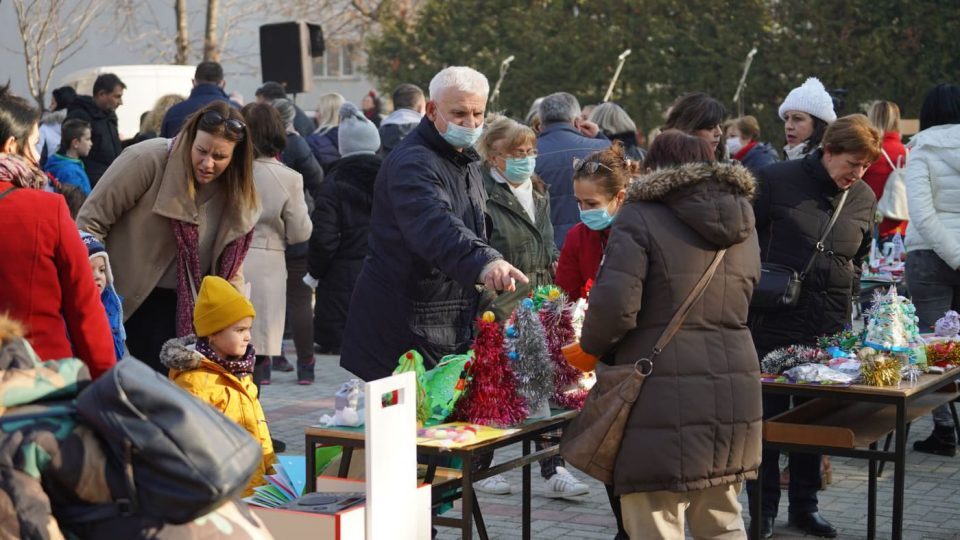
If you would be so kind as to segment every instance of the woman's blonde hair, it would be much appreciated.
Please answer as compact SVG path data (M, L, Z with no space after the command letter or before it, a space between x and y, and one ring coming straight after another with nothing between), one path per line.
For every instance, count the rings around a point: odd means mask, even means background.
M883 132L900 132L900 109L895 103L888 101L877 101L872 104L868 111L868 118L872 125Z
M496 115L491 115L476 146L476 150L486 162L491 162L497 153L508 149L515 148L525 143L536 144L536 136L533 130L529 127L504 116Z
M750 115L746 115L733 120L734 125L737 127L741 137L751 140L758 140L761 132L759 124L756 118Z
M536 134L532 128L504 116L493 114L488 118L482 135L475 148L488 166L493 168L493 160L497 153L526 144L536 145ZM542 194L547 190L546 185L534 174L532 180L534 188Z
M253 146L252 135L241 113L223 101L214 101L188 117L177 139L174 152L179 152L187 174L188 190L191 196L195 196L195 186L194 169L192 161L192 150L198 130L234 143L234 150L229 165L216 181L224 184L227 195L226 208L240 210L254 210L259 207L259 201L255 190L253 178ZM215 125L207 124L203 119L205 114L212 111L219 114L225 121ZM227 121L238 120L243 129L238 132L228 128Z
M852 114L841 118L832 123L827 129L822 141L822 145L825 151L835 154L848 153L862 155L869 161L874 161L881 156L882 133L873 125L864 114Z
M171 107L185 100L183 96L176 94L167 94L157 99L151 111L149 111L141 127L141 132L152 132L159 135L165 115Z
M339 125L340 120L339 113L340 108L346 100L343 96L338 93L329 93L319 96L318 103L315 112L315 122L319 130L325 131L335 126Z

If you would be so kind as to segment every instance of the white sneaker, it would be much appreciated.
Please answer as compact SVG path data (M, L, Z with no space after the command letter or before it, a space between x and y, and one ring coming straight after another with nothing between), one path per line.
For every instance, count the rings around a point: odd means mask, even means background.
M556 467L556 474L544 481L544 486L543 495L550 498L568 498L581 496L589 494L589 490L588 486L574 477L563 467Z
M484 479L474 483L474 489L478 492L495 495L509 495L512 491L512 486L506 481L502 475L496 475L491 477Z

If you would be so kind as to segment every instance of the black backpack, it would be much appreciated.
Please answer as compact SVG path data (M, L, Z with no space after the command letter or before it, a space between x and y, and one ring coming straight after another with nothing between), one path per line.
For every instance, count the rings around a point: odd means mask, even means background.
M77 401L77 412L86 424L100 436L118 462L122 464L128 498L119 500L105 509L94 509L67 521L80 522L97 520L114 515L146 515L176 524L186 523L215 509L226 499L240 495L263 459L261 446L246 430L209 405L190 394L139 360L126 358L79 394Z

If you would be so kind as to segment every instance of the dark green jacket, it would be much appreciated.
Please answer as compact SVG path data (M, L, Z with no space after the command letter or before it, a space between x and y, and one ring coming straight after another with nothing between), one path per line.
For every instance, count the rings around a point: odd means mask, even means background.
M519 201L507 185L496 181L491 175L489 169L484 170L484 183L487 194L486 208L490 246L502 254L505 260L523 272L530 280L530 286L519 286L515 292L502 294L495 298L485 298L481 311L489 310L494 312L498 321L507 319L519 301L528 296L532 288L553 283L553 263L558 259L558 252L554 243L553 228L550 218L550 199L547 193L538 191L536 183L533 190L536 221L532 223Z

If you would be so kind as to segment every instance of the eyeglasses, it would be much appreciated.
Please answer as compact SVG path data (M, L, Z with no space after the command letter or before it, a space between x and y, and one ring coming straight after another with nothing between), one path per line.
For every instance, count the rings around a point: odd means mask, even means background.
M242 141L245 137L245 132L246 124L239 120L225 117L220 113L214 110L209 110L203 114L200 120L200 126L207 128L213 128L223 125L238 141Z
M575 174L582 171L588 174L596 174L599 170L601 166L611 172L613 172L611 168L600 162L595 160L584 160L580 158L573 158L573 168Z

